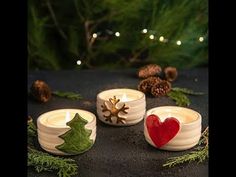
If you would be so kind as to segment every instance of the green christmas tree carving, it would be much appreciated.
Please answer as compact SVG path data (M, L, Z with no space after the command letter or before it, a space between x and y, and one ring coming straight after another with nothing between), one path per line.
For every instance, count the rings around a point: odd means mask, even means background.
M91 135L92 131L93 130L86 129L85 126L88 122L88 121L84 119L77 113L76 113L74 117L71 121L67 122L66 124L72 128L65 133L59 136L61 138L64 140L64 143L60 145L56 146L57 149L66 153L73 155L82 153L90 149L93 144L93 140L92 140L88 137Z

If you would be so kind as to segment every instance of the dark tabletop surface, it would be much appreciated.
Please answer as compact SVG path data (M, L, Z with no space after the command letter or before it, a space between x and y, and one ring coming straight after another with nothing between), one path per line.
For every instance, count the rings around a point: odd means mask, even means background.
M116 127L107 125L103 123L97 117L97 135L95 143L90 150L82 154L70 157L75 159L78 164L79 177L160 177L208 177L208 161L199 164L194 162L183 164L170 168L162 166L168 157L178 156L192 150L178 152L162 151L155 148L148 144L145 139L143 133L143 121L135 125L127 127ZM84 99L75 101L63 98L53 97L49 102L41 104L29 98L28 101L28 115L31 115L35 121L40 114L56 109L65 108L76 108L88 110L96 115L96 95L101 91L113 88L127 88L136 89L139 81L135 74L136 70L131 69L127 70L106 71L96 70L64 71L36 71L28 73L28 89L34 80L38 79L43 80L50 86L52 90L68 91L72 91L80 93ZM197 91L205 92L205 95L199 96L189 96L191 103L189 107L199 112L202 116L202 129L206 128L208 124L208 68L199 68L197 69L181 70L176 81L171 85L174 87L185 87ZM147 110L154 107L168 105L176 105L171 99L166 97L158 98L147 97ZM28 170L28 177L57 177L56 173L48 172L37 173L31 166Z

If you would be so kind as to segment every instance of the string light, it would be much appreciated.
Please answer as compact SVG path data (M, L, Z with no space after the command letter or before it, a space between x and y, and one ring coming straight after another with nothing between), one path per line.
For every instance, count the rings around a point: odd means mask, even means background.
M149 38L152 40L155 38L154 35L150 35Z
M97 33L93 33L92 37L95 38L97 38L98 34L97 36Z
M164 42L164 40L165 40L163 36L160 36L159 40L160 42Z
M145 28L141 30L141 33L145 34L149 33L151 35L147 36L150 40L157 40L155 36L155 35L159 35L158 34L156 31L152 30L149 30ZM181 40L177 40L176 42L171 40L170 41L163 36L161 36L157 39L159 39L159 42L166 43L168 42L172 43L176 43L176 45L181 46L179 45L183 45L182 44ZM118 32L113 32L112 30L106 29L105 32L106 33L109 35L113 35L114 33L114 36L119 37L121 36L120 32L116 31ZM203 36L201 36L197 38L197 41L201 43L205 41L205 40L208 35L208 33L207 33ZM91 40L94 40L99 37L102 33L101 31L99 32L100 31L93 33L92 36L93 39ZM185 41L185 44L193 44L194 42L190 40L191 41Z
M115 36L118 37L120 36L120 33L119 32L115 32Z
M199 42L203 42L204 41L204 37L200 36L202 37L199 37Z
M143 28L142 33L146 34L144 33L147 33L147 29L144 29Z
M77 65L81 65L82 61L81 63L81 60L77 60L77 63L76 61Z
M180 40L179 39L176 43L177 45L181 45L182 44Z
M120 37L120 32L116 31L118 32L112 33L114 32L108 29L105 30L108 35L112 35L113 33L116 37ZM97 32L92 34L92 36L93 40L94 40L103 33L101 31L99 32L100 31ZM149 39L154 40L155 40L155 38L154 34L156 34L156 32L151 30L149 30L149 34L150 33L152 34L150 35L149 35ZM204 36L200 36L198 39L198 41L202 43L208 35L208 34L207 32ZM169 40L163 37L165 36L160 36L159 39L160 42L167 43L168 41ZM148 33L148 31L145 27L141 32L145 34ZM182 45L182 44L181 40L177 40L176 43L178 46ZM81 60L77 60L76 63L77 65L81 65L82 63L82 61ZM187 43L188 44L194 44L190 41L186 41L185 44ZM196 82L199 80L197 78L193 80ZM174 43L175 42L170 40L170 43Z

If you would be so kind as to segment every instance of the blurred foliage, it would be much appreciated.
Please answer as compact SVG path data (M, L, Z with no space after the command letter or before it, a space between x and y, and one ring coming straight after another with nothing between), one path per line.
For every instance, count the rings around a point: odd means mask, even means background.
M187 0L127 0L72 0L68 1L56 0L28 0L28 68L33 70L38 69L50 69L55 70L59 69L90 68L104 68L108 69L130 67L137 67L149 63L155 63L164 67L170 65L180 68L189 68L199 66L204 66L208 64L208 1L204 0L195 0L191 1ZM160 36L164 36L169 41L165 43L158 41ZM201 35L206 39L202 42L197 41ZM120 38L113 35L116 31L120 32ZM82 62L81 66L76 65L76 61L80 59ZM98 33L98 38L92 38L92 33ZM182 45L176 45L176 40L181 40ZM145 28L149 31L145 34L140 32ZM154 40L148 39L151 34L155 36Z

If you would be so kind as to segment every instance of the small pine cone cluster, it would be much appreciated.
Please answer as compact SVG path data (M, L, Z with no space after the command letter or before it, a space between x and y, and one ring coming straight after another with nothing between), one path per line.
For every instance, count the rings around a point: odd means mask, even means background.
M147 78L153 76L155 76L161 73L162 72L162 68L158 65L154 64L148 64L150 65L143 66L143 67L139 69L138 73L138 77L141 78Z
M162 80L158 77L151 77L147 78L141 81L138 86L138 90L142 91L144 93L148 93L150 92L153 85L155 85L161 81Z
M151 94L156 97L165 96L171 89L171 83L165 80L163 80L161 81L155 85L152 86L151 90Z
M146 94L150 93L152 95L156 97L163 96L167 94L171 89L171 83L165 80L163 80L158 77L150 77L141 81L140 82L138 86L138 90L139 90Z
M162 69L159 65L155 64L149 64L144 66L139 69L137 74L139 78L145 79L151 77L155 76L160 77L166 80L170 82L175 81L178 75L177 69L174 67L169 66L165 68L164 67L164 72Z
M46 102L50 100L52 94L51 91L50 87L43 81L39 80L35 80L37 81L34 81L30 89L31 94L37 101L45 103Z
M166 67L164 70L166 80L170 81L170 82L174 81L177 77L178 73L176 68L174 67Z

